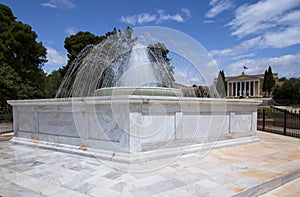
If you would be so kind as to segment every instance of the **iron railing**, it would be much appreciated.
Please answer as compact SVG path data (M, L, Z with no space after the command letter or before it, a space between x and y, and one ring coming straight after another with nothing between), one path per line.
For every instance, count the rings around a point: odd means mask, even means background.
M0 134L4 133L8 133L13 131L13 115L11 109L12 108L6 108L8 109L4 108L6 109L1 108L0 111Z
M257 123L257 129L259 130L280 134L300 138L300 111L295 111L297 110L291 111L285 110L272 107L270 108L259 108L258 110Z

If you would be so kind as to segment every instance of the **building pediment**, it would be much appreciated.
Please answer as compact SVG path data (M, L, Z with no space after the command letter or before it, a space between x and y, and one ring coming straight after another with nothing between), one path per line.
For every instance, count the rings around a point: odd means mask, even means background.
M241 76L236 76L228 78L227 81L236 81L251 80L257 80L261 78L247 75L239 75Z

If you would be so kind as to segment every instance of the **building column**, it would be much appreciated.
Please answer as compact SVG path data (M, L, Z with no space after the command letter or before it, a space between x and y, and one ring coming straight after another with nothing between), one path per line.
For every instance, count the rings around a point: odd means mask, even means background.
M247 83L249 82L245 81L245 96L247 96L248 88L247 87Z
M256 96L257 95L256 92L256 81L253 81L253 95Z
M243 96L243 82L241 80L240 85L240 96Z
M244 81L244 96L247 96L247 83L248 82Z
M241 82L242 84L242 96L244 96L245 90L245 82Z
M252 90L252 84L251 86L252 82L253 81L249 81L249 96L252 96L252 92L251 94Z
M235 96L237 96L237 82L235 82Z
M231 96L234 96L234 83L232 81L231 86Z
M227 82L227 96L231 96L229 94L229 90L230 84L231 83Z
M251 87L250 89L251 85L251 81L248 81L248 96L250 96L251 92Z
M258 94L260 97L260 79L258 82Z

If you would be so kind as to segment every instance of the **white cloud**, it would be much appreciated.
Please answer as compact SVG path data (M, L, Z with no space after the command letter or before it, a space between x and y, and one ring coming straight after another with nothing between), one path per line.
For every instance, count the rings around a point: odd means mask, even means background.
M227 76L239 75L242 71L244 66L248 67L247 71L246 69L246 74L257 74L264 73L264 72L270 65L272 68L273 72L276 72L280 74L280 77L299 77L300 75L299 64L300 66L300 54L288 54L290 55L285 55L278 57L263 58L257 59L245 59L235 62L231 64L226 67L225 72Z
M214 23L216 21L212 20L204 20L203 23L206 24Z
M300 44L300 25L296 27L289 27L282 31L278 31L270 32L265 33L264 38L264 39L260 44L261 47L264 48L269 47L278 48L282 48L294 45Z
M187 17L190 18L192 17L191 11L187 8L182 8L182 12L185 14L186 14Z
M46 47L47 49L47 58L48 62L46 64L53 66L63 66L67 64L67 59L68 61L67 54L60 53L56 50L51 47Z
M230 22L228 24L231 28L233 30L232 35L236 36L240 38L244 37L251 34L256 34L265 32L266 30L274 28L280 26L284 21L280 22L280 18L281 19L286 17L286 20L290 20L288 17L293 18L296 16L288 16L290 10L295 8L300 5L300 0L286 0L282 1L274 0L263 0L254 4L248 5L248 4L240 6L236 11L234 19Z
M45 7L54 8L62 8L71 9L75 7L75 4L70 0L51 0L47 2L41 4L41 6Z
M179 14L178 13L174 15L167 14L166 15L164 10L163 10L158 10L159 17L157 21L157 23L161 23L167 21L171 21L184 22L184 21L183 17Z
M213 18L222 12L229 9L233 7L233 4L231 0L211 0L209 4L209 5L213 7L205 14L205 17L209 18Z
M188 86L192 86L194 84L200 85L201 84L205 84L205 81L199 73L200 72L195 72L194 69L189 68L185 67L183 68L176 68L175 70L174 79L175 77L175 82L181 84Z
M236 56L235 56L231 59L235 60L238 60L250 57L252 57L257 56L253 53L248 53L250 54L244 54Z
M244 41L238 45L234 46L235 47L219 50L213 50L208 53L212 56L212 57L221 59L225 59L229 57L232 58L236 58L236 56L237 56L241 57L239 59L243 56L247 57L248 56L250 55L248 51L254 48L254 49L258 47L262 41L262 37L259 36L248 40L246 40ZM253 52L250 56L254 56Z
M148 13L143 13L139 14L130 16L122 16L120 20L123 22L133 25L138 24L140 24L152 22L156 20L156 16L154 15L152 15Z
M152 22L156 20L156 16L154 15L152 15L148 13L143 13L139 14L130 16L122 16L120 20L123 22L133 25L138 24L140 24Z
M189 9L185 8L184 8L180 11L183 13L179 13L172 15L167 13L163 10L158 10L157 13L153 14L147 13L142 13L133 15L123 16L120 19L121 22L127 23L132 25L148 23L153 22L158 23L162 23L168 21L185 22L187 18L189 18L191 17L191 13Z
M68 27L65 31L66 34L70 35L74 35L76 33L76 29L73 27Z

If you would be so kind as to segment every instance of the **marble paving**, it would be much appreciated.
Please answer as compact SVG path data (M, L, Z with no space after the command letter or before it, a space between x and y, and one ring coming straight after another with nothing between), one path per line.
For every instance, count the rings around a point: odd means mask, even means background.
M214 150L210 151L204 158L202 154L184 155L168 165L155 170L136 173L122 171L117 168L113 168L99 160L93 158L19 145L11 144L6 140L0 140L0 196L81 196L206 196L255 196L268 191L300 177L300 139L266 133L258 132L261 142ZM294 188L295 194L299 194L299 181L297 181ZM276 196L274 190L264 196Z

